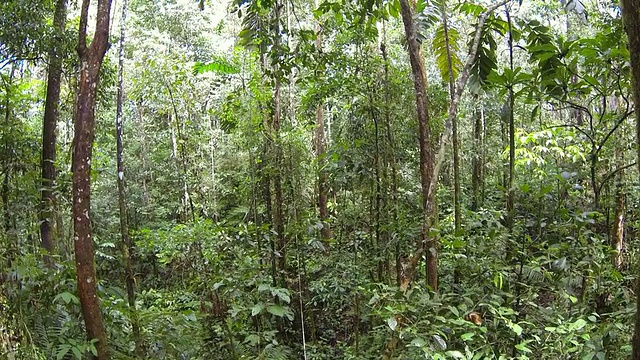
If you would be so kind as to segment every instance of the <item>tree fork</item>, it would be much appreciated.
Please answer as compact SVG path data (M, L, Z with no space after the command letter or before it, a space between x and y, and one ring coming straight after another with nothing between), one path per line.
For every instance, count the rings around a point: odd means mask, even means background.
M448 116L444 130L440 136L439 143L439 148L434 160L434 165L426 191L423 184L423 203L425 192L428 200L435 192L439 173L444 161L446 146L451 136L453 119L457 116L457 107L467 82L480 45L482 30L487 17L499 7L506 4L511 0L504 0L491 6L483 13L479 17L471 47L465 64L457 80L454 94L448 110ZM413 24L412 12L407 0L400 0L403 21L405 25L405 30L409 46L410 58L414 72L414 83L424 80L424 72L420 73L420 63L421 59L411 52L418 46L415 29ZM409 259L405 267L405 279L401 287L405 290L413 279L418 261L417 258L421 257L424 251L428 248L427 257L427 264L432 261L431 265L437 267L437 249L432 245L437 245L437 241L431 240L426 244L427 248L421 246L417 250ZM435 205L433 201L429 201L426 208L429 212L425 211L423 230L430 228L432 219L427 215L435 213ZM435 277L435 287L430 284L434 279L428 279L428 284L437 290L437 275L432 272L430 276ZM416 86L416 97L424 98L424 93L418 93L418 86ZM416 100L418 108L426 104L422 101Z

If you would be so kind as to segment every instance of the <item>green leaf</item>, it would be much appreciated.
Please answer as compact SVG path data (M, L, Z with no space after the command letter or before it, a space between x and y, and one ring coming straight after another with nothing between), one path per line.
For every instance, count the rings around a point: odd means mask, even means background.
M79 300L75 295L68 292L64 292L60 294L59 294L54 298L54 302L58 300L58 299L62 299L66 304L68 304L72 302L75 304L79 304Z
M256 334L249 334L245 339L245 343L247 343L251 346L254 346L260 343L260 337Z
M432 45L436 58L436 63L441 75L442 79L447 82L449 81L449 61L448 54L451 58L451 67L454 81L457 77L462 66L461 61L457 55L459 49L458 45L459 35L458 30L450 26L445 30L444 23L440 23L434 34ZM447 39L449 46L449 55L447 52Z
M472 339L475 335L475 333L466 333L461 335L461 339L464 341L468 341Z
M60 346L56 354L56 358L57 360L61 360L64 358L71 348L71 346L67 344L64 344Z
M454 350L452 351L447 351L446 354L447 355L456 359L463 359L464 357L464 356L460 351Z
M584 319L579 319L574 322L575 323L570 324L569 329L572 330L579 330L583 328L587 323Z
M269 305L267 308L267 312L268 312L273 315L279 317L284 317L285 315L285 308L279 305Z
M426 345L426 341L423 339L419 337L416 338L415 338L411 341L411 345L416 347L420 347L420 348L425 346Z
M515 323L513 323L509 325L509 326L514 333L518 336L520 336L521 335L523 330L521 326Z
M275 293L276 296L281 300L288 304L289 302L290 304L290 297L287 289L277 289Z
M497 45L493 33L489 27L488 23L485 23L481 35L480 46L479 44L478 52L470 72L470 85L474 88L485 88L488 84L488 77L497 67L497 58L496 51ZM473 41L473 33L470 40ZM469 46L472 45L470 41Z
M264 306L262 303L258 303L253 306L251 310L251 316L255 316L259 314L264 310Z
M91 355L97 356L98 354L97 349L95 345L95 343L99 340L95 339L92 339L90 344L89 347L89 351L93 354Z
M82 360L82 352L76 347L72 347L71 349L76 359L81 360Z
M389 13L392 17L397 18L399 17L399 1L396 0L392 2L389 2Z

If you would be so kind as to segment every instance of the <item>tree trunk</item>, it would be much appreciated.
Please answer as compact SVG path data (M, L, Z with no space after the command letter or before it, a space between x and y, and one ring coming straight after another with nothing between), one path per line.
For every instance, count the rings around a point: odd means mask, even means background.
M273 154L273 161L272 166L273 174L272 178L274 191L273 208L273 224L277 235L279 256L278 261L278 267L281 273L281 277L283 284L286 270L286 238L284 232L282 178L281 174L283 163L283 157L280 137L281 115L281 91L282 85L277 73L274 74L275 80L273 100L274 106L271 127L271 135ZM279 51L280 15L280 4L276 0L275 7L275 18L276 24L275 28L276 38L274 46L277 52Z
M42 159L41 168L42 172L41 211L41 223L40 227L42 246L50 255L54 252L55 246L54 232L56 215L55 208L56 201L54 192L56 180L56 130L59 113L59 108L62 66L61 42L66 22L66 0L57 0L56 2L53 22L55 33L51 48L49 52L49 64L43 124L42 147ZM50 259L47 254L46 262L50 264Z
M612 231L610 244L615 253L613 257L613 264L616 269L621 270L624 263L624 234L626 205L626 199L624 189L624 170L619 170L616 175L615 193L616 203L616 207L614 221ZM622 169L624 156L623 150L618 143L615 150L616 166L618 169Z
M452 129L453 164L454 180L454 223L455 233L458 234L461 229L460 179L460 165L457 117L452 117ZM450 101L454 102L455 92L455 81L453 73L453 68L451 50L450 40L449 36L448 15L446 11L446 2L442 2L442 16L446 50L447 58L447 63L449 76L448 83L449 81Z
M323 241L326 242L332 237L328 221L329 216L328 211L328 179L327 174L324 168L326 164L325 135L324 124L324 102L321 100L316 108L315 148L318 170L318 203L319 219L322 223L321 236ZM322 36L320 23L316 23L316 38L315 42L317 54L320 57L322 50ZM324 77L324 71L320 69L319 77ZM316 0L316 7L318 5Z
M98 0L96 18L96 28L93 40L87 48L86 35L87 21L89 9L89 0L83 0L81 10L79 40L77 49L80 57L80 78L74 124L74 137L72 158L73 174L73 213L76 266L76 274L78 282L78 292L87 334L89 340L96 339L97 359L102 360L109 359L107 335L103 323L96 286L96 279L94 265L94 252L90 217L91 181L91 164L93 145L95 134L95 111L97 91L100 69L108 43L111 0Z
M508 108L509 140L509 165L507 191L507 202L506 206L507 214L507 226L510 232L512 231L514 224L514 218L515 214L514 201L515 194L514 189L515 163L515 132L514 115L515 95L513 85L509 85L508 90ZM506 13L508 24L508 36L509 58L510 70L514 72L513 43L512 25L509 11L507 8Z
M184 214L183 221L186 221L189 213L191 213L192 220L195 224L196 218L195 207L190 194L189 183L189 169L187 157L187 152L185 143L187 142L182 133L181 126L182 121L180 118L172 89L165 80L165 85L169 93L175 120L175 132L171 131L172 138L173 154L179 162L178 167L182 173L183 197L182 201ZM180 146L178 147L178 142Z
M10 234L12 230L11 211L9 204L10 181L12 170L12 156L11 145L9 142L10 135L6 135L11 131L10 121L12 112L11 95L11 88L13 85L13 79L15 71L15 65L12 64L8 82L6 82L4 111L5 133L4 147L3 152L3 169L4 175L2 185L2 194L1 194L3 206L3 227L5 234L8 238L13 238ZM9 268L11 265L11 255L12 249L9 256L8 262Z
M121 29L119 49L119 62L117 92L116 133L116 145L118 198L120 221L120 229L122 241L123 259L126 277L126 287L128 303L132 315L132 328L135 346L135 353L138 358L143 358L143 351L142 342L135 301L135 280L132 265L131 254L133 250L133 244L128 233L128 223L126 201L126 191L124 177L123 144L123 81L124 59L125 30L128 0L124 0L122 6Z
M272 219L278 242L278 246L277 251L279 252L278 263L278 268L283 279L286 269L286 240L284 232L283 207L283 196L281 171L283 163L282 160L282 151L279 134L280 130L281 100L281 85L279 80L276 80L274 92L274 113L272 119L272 127L273 173L272 177L274 193Z
M391 222L395 222L398 216L398 174L395 151L395 145L391 121L391 107L389 83L389 61L387 53L386 36L386 27L383 22L383 28L382 37L380 43L380 50L384 65L384 115L386 135L387 151L386 158L387 164L390 168L390 188L391 202L390 209L388 210ZM395 259L396 285L400 286L402 281L401 274L402 276L401 246L400 242L396 238L395 243Z
M483 131L482 122L482 115L480 109L480 105L478 102L478 96L477 93L474 97L474 101L476 104L474 116L474 122L473 135L474 139L473 148L474 149L472 163L473 170L472 177L472 186L473 198L471 208L472 211L477 211L482 205L482 181L483 155L482 129Z
M407 0L400 0L401 10L407 41L414 80L420 136L421 164L421 180L424 215L422 233L423 247L413 255L406 266L405 279L401 287L405 288L412 279L415 267L422 252L426 252L427 264L427 284L437 291L437 266L438 242L435 237L428 237L431 224L437 220L435 201L435 194L437 186L438 175L444 161L446 145L450 136L452 124L457 114L457 106L470 74L470 70L477 55L484 23L489 15L497 8L506 4L510 0L504 0L493 5L478 17L478 22L467 60L456 82L455 92L449 107L445 128L440 137L438 152L435 158L431 149L429 135L429 121L428 108L426 102L426 76L416 29L413 20L413 14Z
M137 135L141 143L140 159L141 163L141 173L142 199L142 203L143 207L148 206L151 201L147 185L147 181L149 181L148 169L147 162L146 154L148 153L148 145L143 113L143 105L141 101L136 106L136 122ZM151 181L154 179L150 179Z
M438 284L437 265L438 245L436 240L429 235L431 218L435 212L434 195L430 191L430 187L434 164L434 157L431 147L429 124L430 120L427 101L427 86L426 71L415 25L413 21L413 10L410 6L408 0L400 0L401 10L414 82L414 90L416 98L416 107L418 119L420 154L420 169L423 216L421 236L422 243L425 247L426 257L427 283L433 290L437 292Z
M635 0L621 0L623 21L628 36L630 55L630 59L632 70L633 98L635 106L636 124L638 165L640 170L640 4ZM640 360L640 295L640 278L638 278L636 288L636 297L637 303L635 325L633 341L633 346L632 359L636 360Z

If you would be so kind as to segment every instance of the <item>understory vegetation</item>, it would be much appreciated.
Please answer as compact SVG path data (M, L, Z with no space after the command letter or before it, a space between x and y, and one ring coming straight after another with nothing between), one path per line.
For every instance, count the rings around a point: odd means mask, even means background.
M632 26L623 24L623 9L631 25L635 11L612 0L524 0L520 1L374 0L123 0L117 1L11 0L0 3L0 358L5 359L505 359L627 359L632 357L636 299L639 209L634 58Z

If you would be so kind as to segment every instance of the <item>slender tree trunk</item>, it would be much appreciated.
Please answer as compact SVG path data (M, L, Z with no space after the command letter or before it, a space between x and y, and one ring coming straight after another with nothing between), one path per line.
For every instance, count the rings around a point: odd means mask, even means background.
M510 231L513 229L515 212L514 205L514 200L515 194L514 190L515 162L515 132L514 115L515 95L513 85L509 85L508 90L508 109L509 132L509 165L507 191L507 226ZM512 73L514 69L513 48L513 42L512 25L509 11L507 7L506 14L508 21L508 32L509 62Z
M176 126L175 134L172 129L172 137L173 155L179 157L179 167L182 173L183 196L184 216L184 220L186 221L188 212L191 212L192 221L195 222L196 220L195 206L191 197L188 180L189 167L187 161L186 140L183 136L180 124L181 122L172 89L165 81L165 85L169 93L174 114L175 120L175 128ZM178 142L180 145L178 148Z
M3 153L3 170L4 174L2 186L3 220L3 227L5 234L9 237L12 229L11 212L9 204L10 181L12 170L12 153L9 141L10 136L5 133L5 137ZM12 64L8 82L6 85L5 94L4 115L5 131L9 133L11 129L10 122L12 111L12 106L10 98L12 90L15 65ZM11 266L11 252L8 260L9 266Z
M426 71L415 25L413 21L413 10L407 0L400 0L402 18L404 25L413 77L419 132L421 189L423 214L421 240L426 252L427 284L436 292L438 288L437 259L438 247L436 239L429 235L431 219L435 211L434 200L434 194L430 193L430 185L434 164L434 157L431 147L429 124L430 120L427 101L427 86Z
M266 104L260 104L263 120L263 150L261 156L261 160L257 165L256 172L260 180L258 187L262 186L262 196L265 207L265 213L263 217L264 221L269 224L269 234L273 228L273 211L271 181L271 170L273 167L272 161L273 157L273 142L271 121ZM270 261L272 282L273 286L277 286L278 282L277 263L277 239L269 235L269 245L271 253ZM260 64L263 75L267 69L267 65L264 51L260 52Z
M328 177L324 168L326 164L325 133L324 114L324 101L320 100L316 108L315 147L318 170L318 208L320 221L322 222L321 237L325 242L332 237L328 221L329 217L328 208ZM319 22L316 25L316 39L315 41L317 56L320 57L322 52L322 28ZM324 70L320 67L318 77L324 78ZM319 2L316 0L316 8ZM325 65L320 62L322 67Z
M454 223L455 233L458 234L461 228L461 215L460 192L460 167L459 144L457 118L457 116L452 118L452 136L453 158L454 186ZM449 35L448 17L445 0L442 4L442 17L444 33L447 58L447 64L449 76L448 83L449 81L450 101L454 102L455 92L455 81L453 73L453 69L451 47Z
M210 141L209 147L210 153L210 174L211 190L210 192L212 200L212 217L216 222L219 218L218 205L217 195L218 191L216 184L216 165L215 161L216 155L216 151L215 153L217 142L216 135L216 131L220 128L217 120L214 116L209 123Z
M4 123L4 143L2 165L4 174L2 182L1 193L3 208L2 207L3 226L4 234L7 240L6 263L7 270L12 267L14 258L19 247L16 228L15 227L15 215L10 206L10 184L14 166L13 164L14 158L12 148L10 141L12 129L11 123L11 119L13 111L13 105L11 101L11 95L13 91L13 81L16 67L15 64L11 64L11 68L8 80L5 84Z
M375 151L374 156L374 162L375 184L374 215L373 219L374 223L374 234L376 242L375 246L377 250L377 254L376 255L379 259L377 263L378 279L379 282L383 282L383 269L385 256L382 249L384 248L381 238L381 202L382 198L381 191L381 155L379 142L379 122L373 110L374 105L373 100L373 89L370 89L370 103L371 115L374 122L375 133L374 138Z
M95 111L97 91L100 70L108 44L111 0L98 0L96 18L96 29L92 43L87 47L86 35L89 6L89 0L83 0L81 9L78 51L80 58L80 78L74 126L75 130L73 146L72 162L73 166L73 213L76 266L76 272L78 283L78 291L88 339L97 339L96 347L98 360L105 360L109 359L108 341L102 319L96 285L96 279L94 265L94 252L90 216L91 184L91 164L93 145L95 134Z
M506 149L508 145L508 111L506 106L502 106L500 117L500 133L501 149ZM502 161L501 187L508 190L508 180L509 170L508 161L506 162Z
M49 254L53 254L55 247L54 231L56 215L54 210L56 201L54 192L56 179L56 130L59 113L59 108L62 66L61 42L66 22L66 0L57 0L56 2L53 22L55 33L51 48L49 52L49 64L44 114L42 142L42 159L41 168L42 172L41 211L41 223L40 228L42 245ZM48 255L45 262L50 263L50 259Z
M282 160L283 156L280 136L281 118L281 96L281 92L282 84L276 73L275 80L273 100L274 105L271 128L272 132L273 162L273 174L272 178L274 190L273 211L273 222L275 230L277 234L279 258L278 259L278 267L281 272L281 277L283 281L286 270L286 238L284 232L282 179L281 174L283 162ZM276 36L275 46L277 50L280 46L279 42L280 24L279 2L276 1L275 8L276 14L275 16L276 24L275 28Z
M398 213L398 173L395 155L395 147L391 121L389 78L389 61L387 53L386 36L386 26L383 22L382 40L380 42L380 50L384 64L384 114L386 135L387 151L386 157L390 168L390 189L391 201L390 218L392 222L396 221ZM401 246L400 242L396 240L395 247L395 260L396 282L397 286L400 286L402 281L401 274L402 276Z
M621 0L623 21L628 36L630 55L630 59L632 70L633 98L635 106L636 124L638 166L640 170L640 4L635 0ZM636 292L637 307L633 340L633 344L632 360L640 360L640 276L637 281Z
M474 120L473 137L474 137L472 167L473 167L472 180L472 186L473 198L471 208L471 210L476 211L481 207L482 203L481 199L482 187L482 177L483 159L482 155L483 151L482 140L482 119L480 110L480 106L478 103L478 97L477 93L474 97L474 101L476 104L474 116Z
M626 205L626 198L624 190L624 170L619 170L616 175L615 193L616 203L616 207L614 220L611 237L611 246L615 253L613 257L613 264L616 269L621 270L624 263L624 234ZM623 150L618 144L616 147L615 153L617 168L622 168L623 166L624 155Z
M281 92L281 83L276 79L276 87L274 91L274 111L272 127L273 133L273 159L274 173L272 177L274 193L273 206L273 210L272 214L274 227L277 234L278 244L278 251L280 255L278 259L278 267L283 276L286 269L286 240L284 232L283 207L283 196L281 171L282 159L282 152L279 133L280 132Z
M148 206L151 200L150 199L149 192L147 187L148 175L148 170L146 154L147 154L148 150L147 138L144 120L143 113L142 103L141 102L136 105L136 120L137 122L136 127L141 144L140 160L141 162L141 169L142 203L144 207Z
M124 0L122 6L121 28L119 50L119 62L117 92L116 133L117 150L117 175L118 197L120 220L120 230L122 241L123 259L126 277L126 287L128 303L132 316L132 328L135 346L135 353L138 358L143 358L143 351L141 334L135 302L135 280L132 265L131 253L133 252L133 243L129 236L129 230L126 201L126 192L124 176L125 170L123 156L123 102L124 98L123 89L124 51L126 28L126 21L128 0Z

